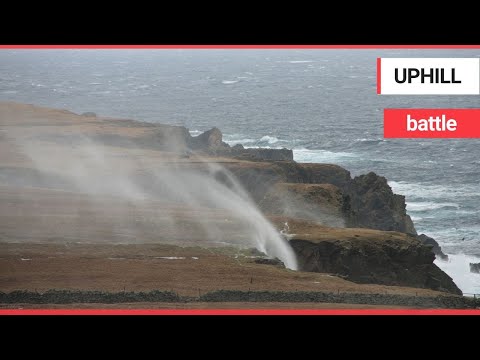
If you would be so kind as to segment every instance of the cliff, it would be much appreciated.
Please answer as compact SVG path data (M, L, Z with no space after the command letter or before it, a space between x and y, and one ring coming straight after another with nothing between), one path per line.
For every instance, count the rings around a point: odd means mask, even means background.
M236 175L263 209L280 215L305 214L301 218L311 219L315 217L320 223L333 226L340 221L348 227L359 227L390 231L397 231L417 235L410 217L406 212L405 198L401 195L394 194L386 179L373 173L356 177L352 179L348 171L339 166L330 164L301 164L293 162L282 161L257 164L231 163L225 166ZM310 211L316 202L318 213ZM293 202L279 200L287 198ZM295 192L294 201L291 192ZM335 224L329 221L335 218ZM315 188L311 185L320 185ZM331 201L334 196L335 201Z
M206 232L197 224L199 215L208 217L212 209L202 209L191 219L171 205L168 210L162 209L163 191L155 182L155 173L170 166L208 172L208 163L217 163L228 169L244 186L265 214L281 219L278 230L284 230L284 223L288 222L292 236L290 242L298 257L303 271L336 273L356 282L423 287L456 293L460 292L451 279L433 264L434 254L441 255L431 238L421 235L417 237L412 221L406 212L405 197L393 193L385 178L372 173L353 178L347 169L331 164L301 164L294 162L292 150L283 149L246 149L241 146L231 147L223 142L221 130L214 128L194 138L185 127L151 124L128 120L121 120L77 115L70 112L12 103L0 103L0 185L8 187L22 187L22 197L14 197L17 205L23 206L17 218L10 202L3 201L2 238L61 239L70 229L84 239L96 238L109 241L118 241L119 234L127 239L136 239L139 233L142 241L193 241L200 244ZM21 151L22 146L37 150L50 149L46 153L67 154L69 158L80 158L90 154L81 151L84 144L89 146L98 144L107 148L102 158L94 158L93 165L103 170L105 162L144 190L146 199L153 201L148 211L169 210L172 218L181 220L182 230L159 216L141 214L133 218L134 206L105 206L105 200L87 199L60 176L60 172L47 172L40 169ZM24 187L55 189L38 200L43 212L50 212L49 216L39 218ZM214 223L224 227L229 225L222 213L216 214ZM101 210L99 214L109 214L109 218L97 222L98 214L90 211L89 206ZM232 227L228 229L232 237L241 237L238 228ZM83 207L88 210L64 216L67 211ZM55 161L47 156L41 160L55 168ZM74 200L64 201L67 196L65 190L72 191ZM124 186L130 191L136 188Z
M448 255L445 254L436 240L424 234L420 234L422 235L417 236L417 239L423 243L425 245L431 248L432 252L438 257L443 260L448 260Z
M410 217L406 212L405 196L394 194L391 188L388 184L386 178L379 176L372 172L370 173L356 177L346 185L344 189L346 196L346 214L348 226L353 227L360 227L371 228L380 230L395 231L416 235L413 223Z
M290 234L289 241L296 253L299 264L301 270L333 274L358 283L368 283L425 288L462 295L462 293L450 277L441 270L433 263L435 255L412 235L396 232L356 228L332 228L320 226L313 222L282 218L273 220L279 228L287 221Z

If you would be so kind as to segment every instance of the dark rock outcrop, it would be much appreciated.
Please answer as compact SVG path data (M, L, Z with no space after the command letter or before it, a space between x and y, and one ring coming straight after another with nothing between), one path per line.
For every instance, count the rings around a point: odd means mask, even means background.
M362 227L390 231L396 231L416 235L416 231L410 217L406 212L405 196L394 194L391 188L388 184L386 178L379 176L372 172L367 174L355 177L344 189L346 203L345 212L347 219L347 223L349 227Z
M349 171L345 169L340 166L332 164L324 164L306 163L300 165L304 171L304 177L302 182L306 183L321 184L332 184L342 189L346 189L352 181L351 176Z
M293 151L285 148L279 149L252 148L243 149L237 148L232 148L225 152L219 153L221 155L225 154L236 158L249 160L278 161L293 161Z
M480 275L480 263L471 263L469 264L470 268L470 272L475 273L479 273Z
M221 140L223 136L221 132L218 128L215 127L195 137L188 137L188 143L193 150L216 150L222 148L228 148L230 147Z
M435 257L429 248L420 243L415 237L401 233L366 230L367 234L360 229L337 229L317 233L315 237L297 234L290 241L299 262L300 269L304 271L338 274L343 276L347 279L359 283L368 283L425 288L462 295L462 293L450 277L436 266L433 262ZM351 231L347 233L341 231Z
M285 266L283 262L280 259L276 258L259 258L254 260L254 263L258 264L269 265L277 266L283 268L285 268Z
M247 148L245 148L240 144L231 147L223 141L223 136L220 130L215 127L195 137L188 136L186 140L189 147L193 150L199 150L207 153L211 155L236 158L245 160L258 161L293 161L293 154L292 150L286 149Z
M425 245L429 246L437 257L442 260L448 260L448 255L445 254L436 240L424 234L420 234L422 235L417 236L417 239L423 243Z

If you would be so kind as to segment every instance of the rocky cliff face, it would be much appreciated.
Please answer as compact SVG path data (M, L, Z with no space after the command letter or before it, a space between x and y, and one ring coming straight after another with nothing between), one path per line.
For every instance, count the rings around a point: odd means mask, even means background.
M416 231L410 217L406 212L405 196L394 194L391 188L388 184L386 178L379 176L372 172L356 177L344 186L345 197L347 204L345 211L348 227L362 227L390 231L396 231L416 235Z
M351 176L349 171L337 165L331 164L326 164L307 163L301 164L302 172L302 182L307 183L322 184L326 183L328 184L332 184L343 190L347 188L352 181Z
M352 180L348 171L339 166L330 164L303 164L284 161L251 165L235 163L226 165L252 194L255 200L267 211L275 210L274 214L292 215L290 210L294 208L298 210L305 209L302 213L312 215L312 207L314 203L318 204L318 219L329 214L336 217L340 217L342 222L348 227L359 227L390 231L397 231L417 235L413 223L406 212L406 206L404 196L394 194L386 179L373 173L356 177ZM314 191L321 189L309 186L313 184L320 185L332 185L336 187L337 194L341 194L341 199L329 204L332 194L328 191ZM313 219L312 216L299 216L302 218ZM278 201L283 196L290 200ZM289 185L275 186L281 182ZM295 188L294 200L291 195ZM288 201L292 200L292 204L288 206ZM332 222L327 225L336 226ZM296 211L297 215L303 211Z
M386 242L382 244L371 244L357 240L355 243L346 244L341 241L325 241L314 243L297 238L293 238L290 242L296 253L300 262L302 270L343 275L349 280L360 283L369 283L427 288L461 295L461 292L450 277L433 264L434 257L429 249L416 242L404 247L400 243Z
M273 161L293 161L293 151L285 148L281 149L276 149L248 148L246 149L240 146L234 146L234 147L217 153L220 155L234 157L240 159L256 161L260 160Z
M480 263L471 263L469 264L470 268L470 272L475 273L476 273L480 274Z
M425 245L431 248L432 252L439 258L443 260L448 260L448 255L445 254L436 240L424 234L420 234L422 235L417 236L417 239Z
M187 137L187 143L191 149L196 150L205 150L214 151L219 149L224 148L230 147L222 141L222 136L223 138L221 131L215 127L201 134L196 137L190 137L192 136Z
M349 280L360 283L369 283L426 288L458 294L462 293L449 276L439 269L433 262L435 258L429 247L425 246L413 236L401 233L357 228L332 228L320 226L313 222L302 221L290 219L276 219L278 228L287 221L291 234L290 243L295 251L301 270L340 275Z

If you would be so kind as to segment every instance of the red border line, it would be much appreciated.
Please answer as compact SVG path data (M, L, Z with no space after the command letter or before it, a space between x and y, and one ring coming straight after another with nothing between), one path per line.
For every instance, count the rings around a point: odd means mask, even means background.
M198 45L181 44L173 45L158 45L153 44L139 45L110 45L106 44L100 45L85 44L73 45L64 44L38 45L27 44L7 45L0 44L0 49L480 49L480 44L456 45L366 45L353 45L349 44L339 45L254 45L216 45L212 44Z
M381 94L381 58L377 58L377 94Z
M383 309L367 309L336 309L338 310L331 309L327 310L323 309L290 310L282 309L179 309L167 309L163 310L155 309L57 309L0 309L0 315L475 315L480 316L480 310L420 309L401 309L397 310Z
M28 309L0 309L0 315L480 315L480 310L456 310L440 309L424 310L410 309L396 310L382 309L374 310L346 309L332 310L318 309L296 310L274 309L193 309L189 310L169 309L162 310L156 309ZM76 45L63 44L59 45L0 45L0 49L480 49L480 45L471 44L467 45L339 45L211 45L151 45L90 45L86 44ZM378 57L377 62L377 94L381 93L380 69L381 61Z

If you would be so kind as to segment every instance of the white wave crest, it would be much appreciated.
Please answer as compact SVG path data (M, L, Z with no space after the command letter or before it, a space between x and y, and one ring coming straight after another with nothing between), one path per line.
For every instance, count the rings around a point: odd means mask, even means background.
M202 131L198 130L189 130L190 135L193 136L197 136L201 134L202 133L203 133Z
M435 260L435 264L452 277L455 283L466 295L475 294L480 294L480 274L470 273L470 263L480 263L480 258L463 254L459 254L453 255L449 254L449 261Z
M415 222L419 222L423 220L424 219L423 217L415 216L411 216L411 220Z
M311 163L319 163L332 162L351 159L359 157L355 154L346 152L333 152L326 150L320 150L298 149L293 149L294 160L298 162Z
M386 140L385 139L375 138L359 138L354 140L355 142L370 143L379 143L386 142Z
M404 195L411 199L419 198L436 199L455 199L463 195L473 195L478 193L478 190L471 186L465 185L461 187L456 186L434 185L419 183L411 183L400 181L388 181L389 184L394 192Z
M455 203L449 203L421 202L407 202L407 210L410 211L414 212L418 212L448 208L452 208L457 209L460 207L459 204Z
M233 146L239 144L245 145L247 144L251 144L255 143L255 141L254 139L246 138L236 138L232 137L234 138L225 138L222 140L231 146Z
M279 139L273 136L271 136L265 135L267 136L264 136L259 140L263 142L268 142L269 144L273 144L279 141Z

